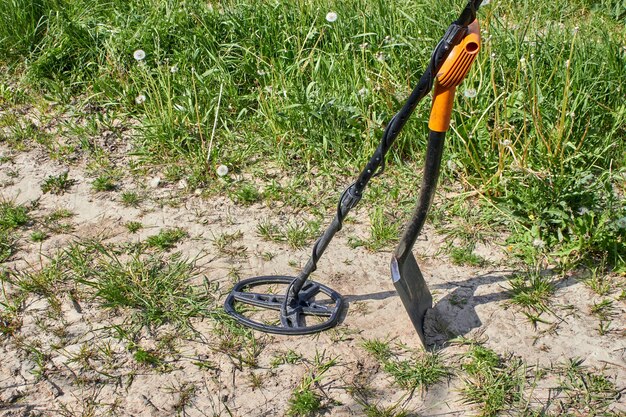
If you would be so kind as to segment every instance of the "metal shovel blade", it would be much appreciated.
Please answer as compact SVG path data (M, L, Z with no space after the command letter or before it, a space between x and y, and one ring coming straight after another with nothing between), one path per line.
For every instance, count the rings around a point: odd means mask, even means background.
M432 308L432 296L429 290L422 274L412 253L409 251L404 257L404 259L399 259L394 255L391 262L391 271L393 283L418 334L423 345L426 346L425 342L424 327L423 329L425 315L428 309Z

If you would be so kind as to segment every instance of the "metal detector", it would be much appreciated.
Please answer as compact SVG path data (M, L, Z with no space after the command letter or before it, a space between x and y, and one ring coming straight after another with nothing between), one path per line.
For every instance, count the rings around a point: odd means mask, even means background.
M429 124L429 137L421 189L417 207L394 253L391 263L391 274L394 285L423 344L424 343L423 322L426 311L432 307L432 297L424 278L412 253L413 246L423 226L434 195L439 175L445 135L449 127L455 90L467 74L480 48L480 37L476 14L482 0L470 0L458 19L450 25L433 52L428 66L418 83L401 109L386 126L379 146L356 181L341 194L333 221L313 246L311 258L297 277L285 276L260 276L247 279L236 284L226 299L224 305L224 310L240 323L264 332L291 335L310 334L331 328L337 324L345 303L341 295L328 287L307 279L317 269L317 263L336 233L342 228L343 222L349 211L358 204L369 181L384 172L386 154L418 104L435 86ZM270 315L262 320L253 320L246 313L260 310L278 311L278 317ZM284 292L276 292L279 285L288 286Z

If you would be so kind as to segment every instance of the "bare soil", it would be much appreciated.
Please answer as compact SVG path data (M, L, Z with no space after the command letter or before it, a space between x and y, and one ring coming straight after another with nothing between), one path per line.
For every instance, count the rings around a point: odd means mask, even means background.
M517 271L506 266L504 248L494 244L481 247L481 255L490 261L491 266L479 268L454 266L441 250L446 238L427 226L414 251L436 301L425 322L429 347L440 350L452 370L451 376L433 387L411 393L400 388L362 346L364 339L383 339L417 349L420 342L395 292L389 273L390 249L374 253L348 245L348 237L369 235L366 206L354 210L350 221L332 243L312 278L343 294L349 306L338 328L316 335L292 337L256 334L260 350L257 366L243 365L215 348L220 342L211 319L194 319L195 336L176 341L175 348L165 360L167 366L153 367L135 362L125 343L112 336L111 326L123 322L125 312L105 310L97 301L76 301L68 294L60 295L62 317L50 320L48 303L43 297L29 296L21 313L22 324L17 334L0 338L0 416L58 415L209 416L285 416L289 400L318 354L337 361L314 388L323 398L322 416L364 416L363 404L396 405L416 416L462 416L475 414L474 405L464 403L460 390L464 378L458 366L466 346L449 341L458 336L476 339L503 356L520 358L527 364L548 370L532 391L531 406L551 410L563 394L558 388L559 377L550 370L572 358L580 358L588 368L601 372L623 389L626 378L626 319L624 302L619 303L608 334L599 335L599 319L590 313L593 304L603 300L573 275L560 279L550 306L553 313L541 316L549 322L532 326L520 309L509 302L508 279ZM270 209L261 204L241 207L224 197L205 198L163 182L157 189L126 178L120 189L144 187L151 196L136 209L122 206L119 192L95 193L83 166L70 166L70 177L78 181L65 195L42 194L41 184L46 177L68 169L35 150L15 154L12 161L1 165L2 198L26 205L39 201L31 215L38 217L62 207L74 212L72 232L54 235L40 244L29 241L27 233L20 240L18 253L3 267L16 270L39 267L47 262L46 257L75 240L90 238L119 243L142 240L165 227L181 227L191 235L174 249L196 262L196 275L219 285L219 306L235 278L263 275L295 275L309 257L309 247L296 250L285 244L264 241L257 233L257 224L266 219L292 219L295 215L288 208ZM219 252L212 242L218 235L240 231L243 235L237 245L245 246L247 256L229 256ZM85 347L112 350L115 366L94 358L88 367L71 359ZM174 329L166 324L153 334L146 331L142 343L146 347L155 346ZM300 363L271 365L276 355L293 349L304 357ZM37 375L38 364L23 346L36 346L45 356L45 376ZM141 232L131 235L123 225L130 220L145 224ZM626 412L623 398L611 406L615 413ZM261 255L268 251L275 255L271 260ZM213 366L198 366L200 360Z

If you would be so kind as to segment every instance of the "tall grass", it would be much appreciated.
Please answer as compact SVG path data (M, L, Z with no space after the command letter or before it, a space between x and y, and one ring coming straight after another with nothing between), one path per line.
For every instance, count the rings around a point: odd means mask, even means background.
M0 13L0 61L25 73L29 82L63 103L80 94L141 121L135 148L145 163L166 165L171 176L188 176L194 184L212 182L216 165L224 163L236 171L264 159L296 173L315 165L323 172L353 173L375 148L385 125L417 80L437 39L463 6L462 2L378 0L253 1L145 0L38 0L31 2L12 0ZM513 240L528 250L548 248L559 251L570 265L602 257L611 265L624 265L626 250L620 219L626 217L623 201L626 140L624 92L626 77L626 33L620 0L504 1L493 2L480 10L484 50L466 81L459 89L447 151L444 176L486 196L523 226ZM420 159L424 151L428 102L423 103L400 137L389 160L391 164ZM146 59L136 63L132 53L139 48L146 52ZM324 20L331 9L339 15L335 23Z

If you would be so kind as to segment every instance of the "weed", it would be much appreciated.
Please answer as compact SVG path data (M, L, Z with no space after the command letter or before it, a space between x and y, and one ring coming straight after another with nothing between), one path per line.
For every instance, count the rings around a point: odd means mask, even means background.
M48 236L45 232L40 230L36 230L31 233L30 237L32 242L42 242L48 238Z
M213 244L219 252L220 254L227 255L232 257L241 256L245 256L247 249L244 245L234 244L243 238L243 234L240 230L236 232L231 234L227 233L224 233L213 239Z
M0 229L0 263L7 261L13 254L15 250L17 239L14 234L9 231L4 230Z
M336 364L336 359L332 358L326 358L325 354L316 352L312 366L305 375L299 386L292 394L289 400L289 407L287 411L287 415L292 416L308 416L322 409L322 397L313 390L313 385L319 385L319 382L323 379L324 375L330 368Z
M257 226L257 232L263 239L276 242L286 242L293 248L298 249L307 245L312 239L318 235L319 231L319 222L314 220L303 222L288 222L285 226L280 226L270 222L269 220L261 221Z
M510 292L511 302L520 306L525 309L537 312L543 312L548 310L548 303L555 290L555 288L550 277L542 275L538 272L532 272L527 275L515 275L509 282L511 288Z
M142 200L141 196L137 193L132 191L126 191L121 193L121 198L122 204L126 207L138 207L140 204Z
M617 315L615 308L613 304L613 300L609 299L604 299L598 303L594 303L591 309L591 313L595 315L599 318L600 322L599 327L599 331L600 335L605 335L608 331L613 317Z
M294 392L289 400L289 408L287 414L290 416L302 416L304 417L309 416L321 409L321 399L319 395L315 393L308 387L298 389Z
M18 206L11 202L7 201L0 201L0 230L13 230L28 223L30 219L27 208L23 206Z
M68 179L69 171L66 171L56 176L50 176L45 179L41 186L42 193L49 193L57 195L61 195L70 189L70 187L76 183L76 180Z
M614 403L620 399L621 391L611 379L601 373L594 372L588 368L582 365L583 360L573 358L556 368L560 375L560 380L559 387L565 393L567 397L565 401L560 401L558 411L560 415L576 414L577 413L587 415L612 415L609 410Z
M92 187L94 191L99 192L103 192L112 191L116 189L117 185L114 177L108 174L104 174L97 177L92 183Z
M189 236L187 232L180 228L174 228L170 229L163 229L156 235L151 236L147 238L146 243L148 247L159 249L163 251L169 250L175 247L178 242L185 238Z
M392 244L392 243L397 241L399 237L399 224L389 215L385 214L381 208L376 208L370 215L370 220L371 224L370 231L370 238L367 240L363 240L355 238L350 238L350 246L355 247L363 246L372 251L376 251L382 248L389 248Z
M134 221L130 221L126 223L125 226L128 231L133 234L138 232L139 230L143 229L143 224L140 222Z
M226 314L220 314L215 316L216 324L214 331L218 339L216 350L225 354L235 361L235 365L241 369L244 365L253 367L257 366L258 356L264 348L263 342L255 338L253 331L249 328L242 326Z
M62 221L70 218L75 215L70 211L66 209L58 209L43 218L43 225L52 233L66 233L70 232L73 228L72 224L67 222L62 222Z
M409 414L403 410L398 410L398 405L394 405L386 407L376 404L362 404L364 408L365 416L368 417L405 417Z
M271 367L275 368L283 364L294 364L299 363L302 359L302 355L301 355L293 350L288 350L287 352L283 352L276 354L270 363Z
M525 383L524 368L519 360L507 361L503 360L493 351L480 345L472 345L469 350L461 367L469 375L462 390L465 402L472 404L478 404L480 408L480 416L496 416L501 412L523 401L523 390Z
M133 314L135 323L153 328L165 323L171 323L181 328L191 328L190 319L194 316L206 316L212 314L213 299L208 288L200 288L189 285L193 268L193 264L177 256L167 258L153 255L143 256L139 253L133 253L123 260L114 252L99 244L85 245L86 244L72 246L64 252L74 279L93 289L92 297L102 303L103 307L114 309L129 309Z
M391 358L392 354L389 342L376 339L371 339L369 340L365 340L362 345L364 349L374 356L379 362L386 362Z
M464 265L477 267L484 265L485 261L483 258L473 253L473 247L454 247L450 249L450 256L452 261L455 265L466 266Z
M384 363L383 368L388 374L392 376L397 384L402 388L412 390L419 388L425 390L438 382L449 374L449 372L438 354L433 352L424 352L415 356L409 360L391 360Z
M240 204L249 205L254 203L258 201L261 197L261 196L258 190L254 185L247 183L242 183L232 195L233 200Z

